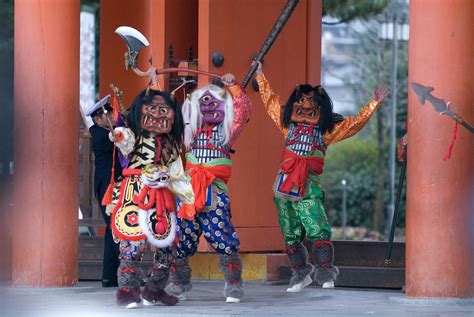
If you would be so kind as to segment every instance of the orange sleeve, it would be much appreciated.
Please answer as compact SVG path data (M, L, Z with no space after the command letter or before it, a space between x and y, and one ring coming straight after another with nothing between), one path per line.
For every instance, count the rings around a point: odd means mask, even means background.
M282 116L283 106L280 99L280 96L275 93L271 88L269 83L263 74L255 77L257 81L259 88L260 95L263 103L268 114L272 120L283 134L287 135L288 131L283 127L282 122Z
M343 119L343 121L336 123L332 131L324 133L324 144L327 146L333 143L335 143L350 137L361 131L375 111L380 105L379 101L373 100L370 103L361 108L356 116L350 116Z

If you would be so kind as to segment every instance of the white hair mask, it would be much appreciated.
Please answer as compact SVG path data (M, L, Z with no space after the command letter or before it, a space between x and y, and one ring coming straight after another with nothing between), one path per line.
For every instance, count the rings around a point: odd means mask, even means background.
M223 127L223 139L221 141L226 145L230 140L230 132L234 117L234 111L233 102L231 94L224 89L214 85L207 85L193 92L185 101L182 108L183 117L185 122L184 141L185 146L189 150L194 140L194 136L196 132L202 125L202 115L200 105L201 98L207 93L216 99L224 102L224 117L221 123Z

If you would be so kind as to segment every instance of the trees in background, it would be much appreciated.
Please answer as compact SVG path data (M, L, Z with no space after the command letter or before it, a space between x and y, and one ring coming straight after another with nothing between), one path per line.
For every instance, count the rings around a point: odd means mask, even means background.
M326 195L326 207L329 212L331 223L339 226L341 218L342 192L340 183L343 177L347 180L347 197L348 225L357 226L365 226L379 232L383 231L386 207L388 203L388 166L389 144L388 132L390 125L390 116L391 98L397 98L397 139L404 134L407 111L408 42L398 41L398 66L397 71L398 91L397 96L389 96L384 104L376 113L363 132L352 139L331 146L328 152L326 167L323 177L323 184L327 190ZM349 53L357 75L353 81L349 77L340 79L351 89L358 108L372 98L372 93L380 83L390 83L392 70L392 42L381 38L379 34L384 13L399 9L397 1L368 0L364 1L355 0L327 1L323 0L323 13L337 19L337 23L326 23L330 25L355 20L359 21L347 25L347 29L357 43ZM404 217L404 196L402 202L401 224ZM341 155L334 152L341 151Z
M367 20L383 12L390 2L390 0L337 0L339 1L331 0L323 0L322 5L322 13L323 17L328 15L339 20L336 22L331 22L327 24L346 23L358 19Z
M374 167L377 162L377 149L374 142L362 139L357 137L354 137L330 146L327 152L324 171L322 175L322 184L325 191L325 207L332 226L340 226L342 221L342 189L341 180L345 179L347 182L347 217L349 226L360 226L372 228L372 221L373 205L376 192L375 182L377 171Z

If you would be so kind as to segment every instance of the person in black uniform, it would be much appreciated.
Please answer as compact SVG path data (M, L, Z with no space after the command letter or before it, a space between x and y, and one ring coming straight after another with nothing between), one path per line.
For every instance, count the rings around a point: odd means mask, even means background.
M99 204L106 226L104 241L103 268L102 273L102 287L117 287L117 272L120 262L118 258L119 254L119 245L114 241L110 226L110 217L106 213L106 206L102 204L102 200L110 182L113 158L113 152L114 144L109 139L110 125L115 126L113 115L112 106L109 104L110 94L88 109L84 109L81 105L81 112L84 121L90 132L92 139L92 148L95 157L94 184L94 192ZM118 157L118 151L116 151L114 174L115 181L121 176L122 170Z

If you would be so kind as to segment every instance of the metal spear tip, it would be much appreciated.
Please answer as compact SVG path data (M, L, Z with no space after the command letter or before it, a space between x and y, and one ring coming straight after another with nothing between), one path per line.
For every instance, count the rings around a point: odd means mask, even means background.
M425 86L414 82L413 81L411 85L421 104L424 105L426 98L431 94L429 93L435 89L433 87Z

